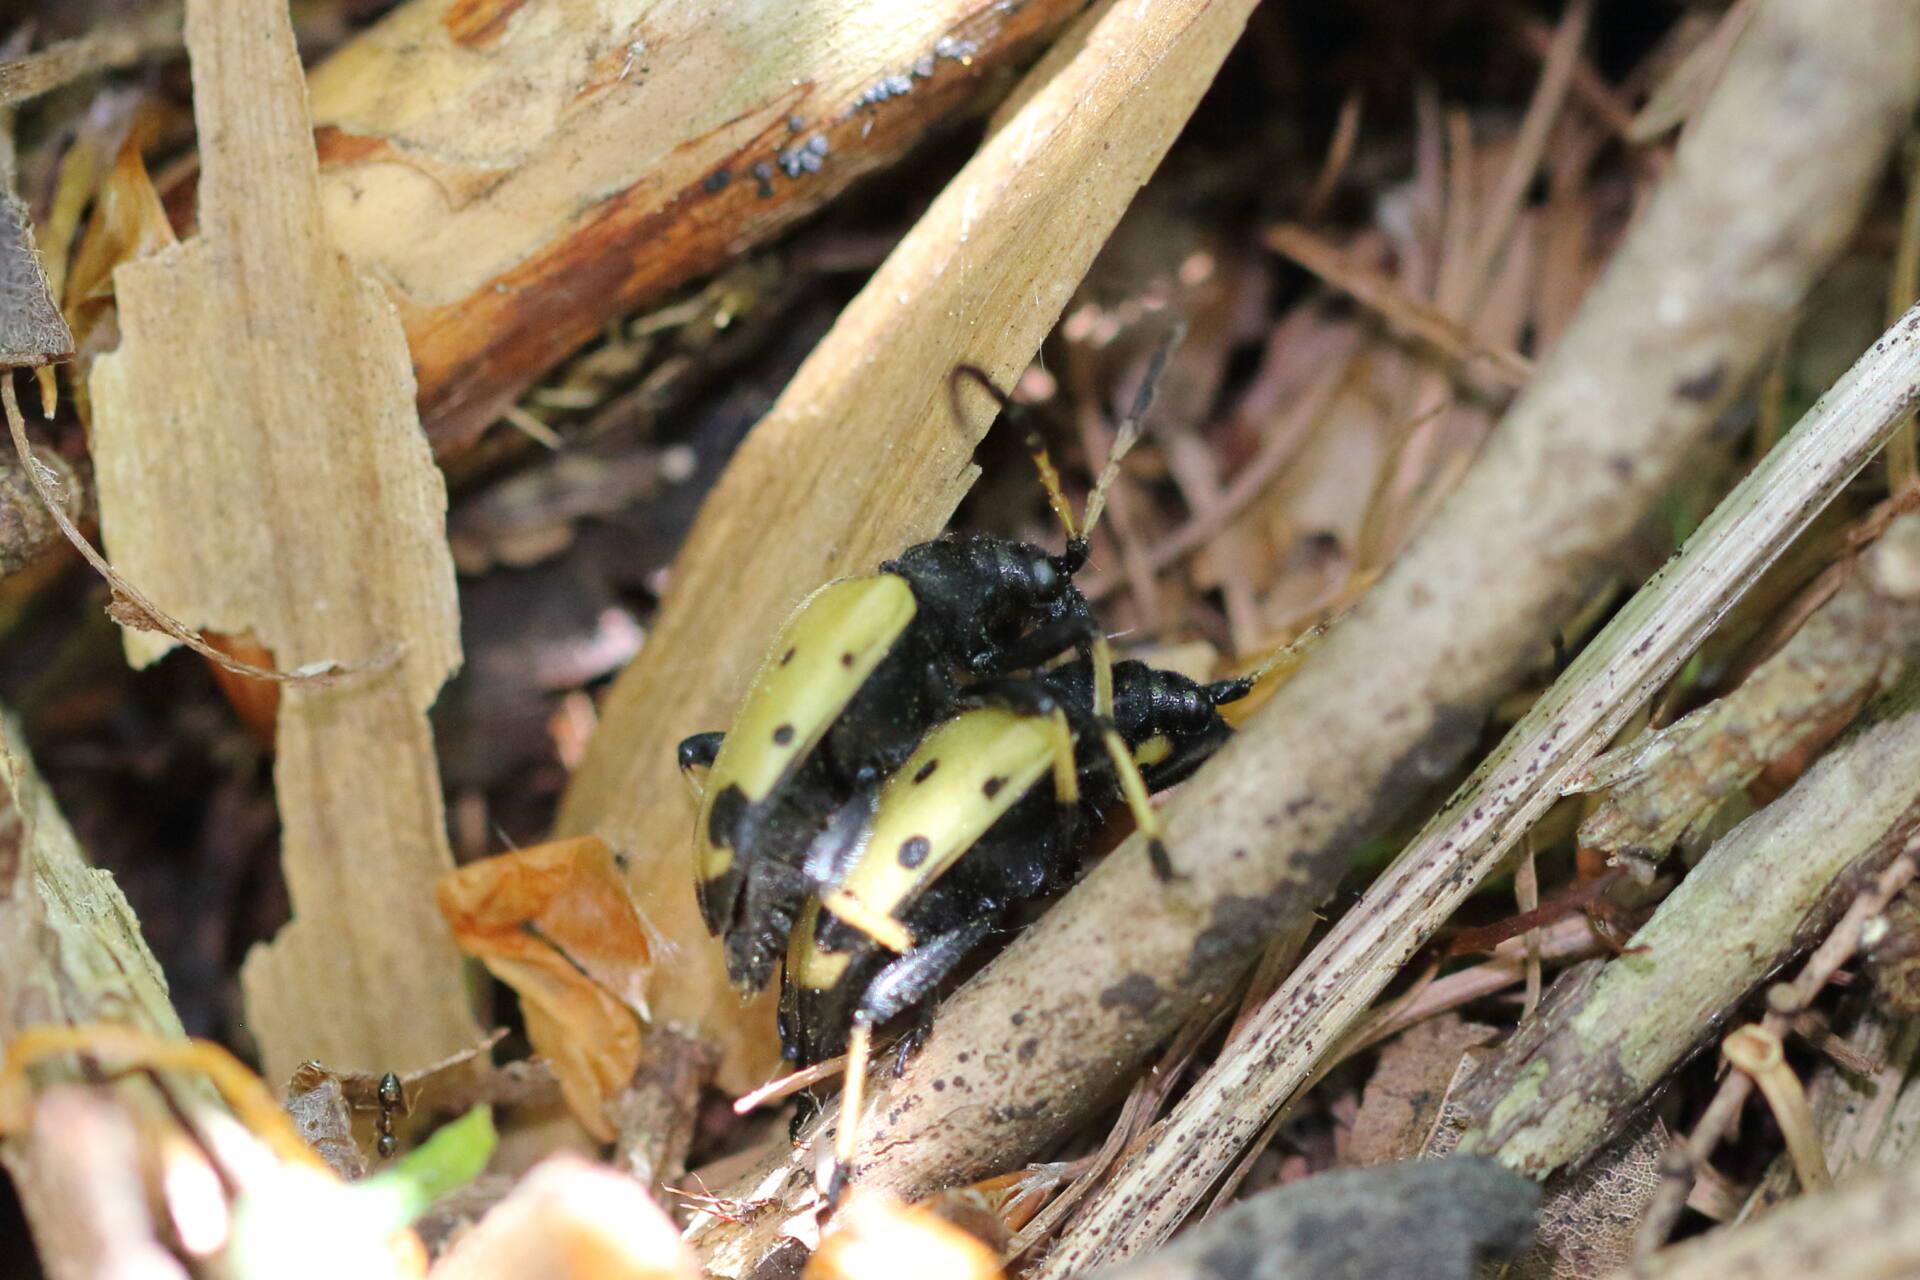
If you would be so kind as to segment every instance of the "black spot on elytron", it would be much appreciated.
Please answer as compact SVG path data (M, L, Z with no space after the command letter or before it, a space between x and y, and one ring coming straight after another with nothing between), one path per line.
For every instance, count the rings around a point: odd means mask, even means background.
M748 804L745 794L736 782L726 787L715 796L709 815L708 840L713 846L729 848L733 846L734 832Z
M982 789L984 796L990 799L996 796L1006 783L1007 779L998 776L988 778L983 784Z
M912 783L917 784L922 783L934 773L940 761L936 758L928 760L912 777Z
M796 654L796 648L790 647L782 656L779 661L779 665L783 667L789 664Z
M789 724L782 724L773 731L772 737L775 744L784 746L792 741L795 733L793 725Z
M903 867L910 869L917 868L926 858L930 852L931 846L929 839L922 835L916 835L903 842L898 851L898 860Z
M840 660L842 665L849 668L853 667L855 662L855 655L851 652L843 652Z

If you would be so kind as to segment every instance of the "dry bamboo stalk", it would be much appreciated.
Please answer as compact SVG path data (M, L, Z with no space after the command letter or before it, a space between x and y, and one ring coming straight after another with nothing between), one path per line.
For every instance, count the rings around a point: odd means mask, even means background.
M968 459L989 414L956 423L947 404L946 375L958 362L972 362L1004 382L1029 360L1138 187L1146 180L1210 81L1244 21L1250 0L1184 0L1157 5L1111 4L1067 38L1030 83L1030 93L882 266L742 448L713 492L676 565L673 589L644 651L618 682L562 811L562 834L598 833L629 855L635 896L678 956L649 997L657 1017L721 1041L729 1056L721 1078L733 1089L751 1088L774 1061L768 1002L740 1009L695 909L689 855L691 805L675 765L674 745L685 733L725 726L745 681L782 618L807 591L834 575L863 570L942 527L975 474Z
M169 612L228 635L252 634L287 669L333 660L367 668L328 685L287 685L279 708L276 782L294 921L243 969L249 1028L261 1046L268 1077L284 1079L301 1059L319 1058L340 1069L403 1071L450 1056L476 1041L461 961L433 905L432 880L451 866L426 709L459 657L452 564L444 540L444 489L416 420L405 338L380 287L351 267L325 233L299 63L284 6L269 0L192 0L186 14L203 159L199 236L117 270L122 346L93 367L94 449L104 537L121 569ZM151 662L169 643L143 631L126 633L130 661Z
M312 110L322 161L321 192L331 229L353 261L385 282L408 330L428 434L442 451L470 442L531 382L617 317L718 266L818 208L858 177L899 157L935 124L976 106L998 72L1025 59L1086 0L848 0L830 7L605 0L413 0L337 52L311 76Z
M1138 840L1122 848L948 1005L904 1079L875 1099L861 1178L907 1195L1015 1162L1073 1123L1267 934L1310 911L1356 845L1467 747L1482 714L1684 459L1687 446L1774 342L1808 283L1841 242L1917 89L1920 14L1892 0L1836 17L1829 6L1775 5L1688 139L1667 180L1582 312L1424 537L1169 809L1170 846L1186 879L1173 894L1155 885ZM1385 912L1323 959L1310 987L1287 984L1280 1022L1262 1027L1258 1051L1238 1059L1239 1084L1284 1069L1296 1084L1436 922L1426 903L1464 891L1526 822L1507 823L1522 804L1553 799L1543 784L1634 688L1608 680L1556 719L1529 724L1527 748L1400 864ZM1220 1122L1206 1137L1157 1149L1158 1169L1124 1173L1080 1217L1082 1226L1120 1208L1129 1248L1150 1243L1211 1179L1204 1167L1261 1126L1259 1105L1199 1107ZM1725 602L1743 581L1739 567L1765 561L1845 471L1869 457L1877 436L1843 417L1826 428L1850 433L1839 465L1801 451L1771 537L1722 556L1695 590ZM713 1250L751 1259L776 1243L780 1214L768 1213L752 1231L713 1228ZM1807 104L1778 97L1782 80L1854 87ZM1839 407L1870 409L1887 389L1869 380ZM1092 1261L1097 1246L1054 1255L1063 1270ZM1680 660L1656 641L1632 659ZM1704 631L1718 607L1692 621Z

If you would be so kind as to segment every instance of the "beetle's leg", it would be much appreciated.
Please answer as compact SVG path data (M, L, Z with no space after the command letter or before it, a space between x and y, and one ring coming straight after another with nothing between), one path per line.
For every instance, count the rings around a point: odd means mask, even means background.
M1151 803L1150 793L1130 750L1114 725L1112 663L1111 651L1105 636L1096 636L1093 641L1094 707L1095 722L1105 743L1123 794L1135 818L1137 830L1147 839L1149 857L1155 876L1164 883L1177 878L1164 841L1164 827Z
M1065 613L1060 617L1039 625L997 651L983 656L976 664L976 674L1004 673L1037 666L1073 647L1086 652L1100 631L1089 606L1076 590L1067 595Z
M835 1168L828 1187L828 1202L836 1201L850 1179L858 1147L858 1132L871 1053L872 1029L925 999L989 931L990 921L978 920L932 938L923 945L891 963L873 978L857 1007L849 1037L841 1109L835 1139Z
M729 978L736 987L748 992L763 989L770 980L775 962L784 951L796 916L809 896L811 889L799 869L765 858L753 865L747 875L734 924L724 932L723 949Z
M679 767L683 772L698 768L710 767L716 758L724 738L724 732L716 730L692 734L681 741L678 748Z
M1139 438L1142 420L1150 407L1168 356L1184 335L1184 324L1171 333L1151 358L1129 412L1119 423L1106 461L1088 500L1079 537L1082 542L1088 539L1104 512L1108 492L1119 475L1120 464Z
M888 964L870 981L855 1010L854 1023L870 1028L880 1025L924 1000L992 929L992 919L977 919L949 931L932 936L925 943Z
M1164 883L1179 878L1164 841L1165 829L1151 803L1150 795L1136 763L1117 730L1109 724L1103 727L1102 732L1120 784L1129 807L1134 814L1137 830L1146 837L1150 863L1156 877Z
M691 735L681 741L678 747L678 762L680 770L697 800L701 799L704 787L692 776L695 769L710 768L716 759L724 737L724 731L708 731Z
M903 1077L909 1061L924 1045L932 1028L933 1007L924 1004L911 1025L901 1034L894 1047L892 1075L896 1079Z
M1051 690L1032 680L1015 676L982 678L962 689L954 697L954 707L963 710L984 707L1002 708L1027 716L1049 715L1059 706L1059 700Z

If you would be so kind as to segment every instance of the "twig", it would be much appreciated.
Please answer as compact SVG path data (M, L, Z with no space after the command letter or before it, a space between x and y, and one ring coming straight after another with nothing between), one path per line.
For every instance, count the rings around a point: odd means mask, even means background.
M1354 87L1344 98L1322 167L1301 207L1299 216L1302 222L1311 222L1317 218L1330 199L1352 155L1360 129L1364 99L1360 90Z
M1258 449L1212 504L1146 552L1144 565L1155 574L1203 548L1217 536L1269 486L1300 449L1345 382L1360 340L1357 334L1341 332L1329 353L1326 368L1294 403L1284 420L1267 432ZM1110 575L1088 585L1084 594L1096 602L1127 581Z
M1542 961L1566 961L1594 954L1600 947L1590 921L1577 915L1500 944L1496 959L1440 977L1405 999L1374 1009L1363 1024L1364 1034L1354 1046L1355 1051L1381 1041L1428 1017L1494 994L1526 978L1536 952L1527 940L1538 937L1537 956Z
M0 64L0 108L31 99L94 71L133 64L153 54L177 49L182 42L181 6L178 0L171 0L99 22L85 35L53 44L11 62Z
M1567 7L1546 54L1543 67L1506 166L1479 227L1465 276L1467 290L1458 315L1469 316L1479 310L1493 284L1500 257L1505 253L1554 124L1561 111L1576 70L1591 11L1591 0L1576 0Z
M1310 1074L1323 1052L1557 795L1556 781L1607 738L1708 631L1745 587L1877 448L1920 384L1919 307L1863 359L1699 531L1687 552L1649 585L1509 735L1499 751L1275 994L1244 1052L1216 1063L1135 1160L1112 1180L1039 1274L1051 1278L1150 1247L1172 1230L1226 1162ZM1726 180L1720 165L1754 161L1763 127L1777 146L1791 128L1804 164L1833 158L1830 133L1808 131L1805 112L1779 112L1777 78L1819 45L1833 75L1895 55L1920 59L1920 13L1891 0L1871 13L1872 33L1858 27L1836 40L1837 14L1772 5L1730 66L1713 101L1692 129L1663 188L1576 323L1504 425L1505 441L1569 359L1587 362L1580 383L1587 395L1602 393L1587 335L1620 341L1605 304L1624 299L1622 272L1692 238L1677 221L1693 219L1689 204ZM1438 521L1264 712L1301 716L1316 734L1366 732L1348 720L1301 707L1317 673L1337 671L1342 649L1378 611L1396 579L1435 592L1464 572L1461 556L1423 565L1445 545ZM1207 785L1237 760L1231 749L1176 800L1209 805L1213 823L1230 826L1237 804L1263 812L1257 794ZM1920 86L1913 66L1885 66L1904 81L1889 95L1858 102L1859 118L1883 128L1907 110ZM1825 220L1830 190L1824 180L1800 190L1796 212L1769 206L1790 225L1838 230ZM1892 133L1881 132L1848 163L1849 189L1879 169ZM1373 667L1408 679L1405 632L1374 654ZM1752 368L1772 343L1772 329L1739 332L1740 368ZM1493 498L1474 484L1489 471L1485 458L1441 517ZM1669 274L1653 291L1668 305L1676 279ZM937 1073L938 1028L922 1066ZM1462 652L1461 621L1444 642L1451 653ZM1092 885L1123 862L1124 850L1086 882ZM1051 917L1024 940L1029 951L1045 936ZM1859 5L1848 5L1847 24L1870 17ZM1192 829L1169 823L1172 848ZM1310 766L1289 760L1288 777L1305 777ZM1629 465L1645 467L1650 444ZM1294 794L1267 782L1268 796Z
M732 1108L736 1114L744 1115L767 1103L781 1099L821 1081L832 1078L843 1072L846 1066L847 1056L843 1054L779 1077L735 1099Z

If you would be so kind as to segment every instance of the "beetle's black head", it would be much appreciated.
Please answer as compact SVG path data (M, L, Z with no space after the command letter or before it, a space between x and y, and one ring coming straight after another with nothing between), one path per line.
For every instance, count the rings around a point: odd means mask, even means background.
M1181 674L1129 660L1114 667L1114 723L1126 744L1137 751L1151 743L1155 749L1141 760L1142 775L1151 790L1159 790L1184 780L1231 737L1231 729L1217 711L1218 704L1245 695L1223 687L1233 682L1202 686Z
M738 990L747 993L762 990L771 978L775 962L785 952L785 940L776 928L744 928L728 933L724 939L724 952L729 979Z
M1071 580L1079 565L1071 557L1071 547L1067 556L1054 556L1042 548L1027 543L1008 541L997 547L995 578L1007 601L1023 613L1041 611L1071 588Z
M1065 578L1070 578L1086 565L1090 556L1090 542L1084 537L1074 537L1068 541L1064 553L1058 557L1051 557L1055 567Z

